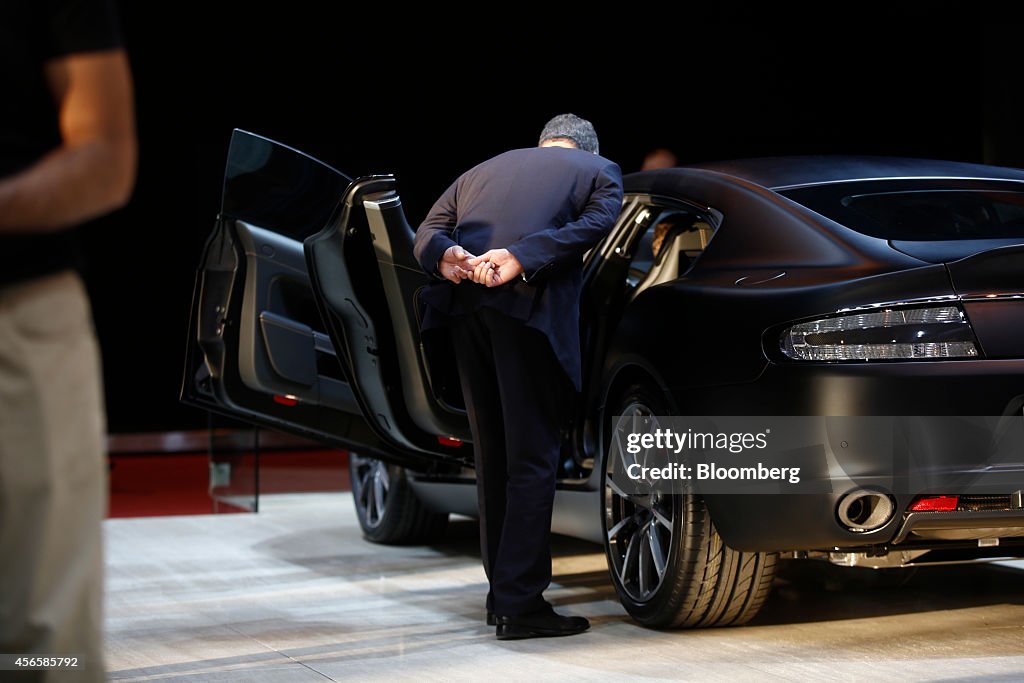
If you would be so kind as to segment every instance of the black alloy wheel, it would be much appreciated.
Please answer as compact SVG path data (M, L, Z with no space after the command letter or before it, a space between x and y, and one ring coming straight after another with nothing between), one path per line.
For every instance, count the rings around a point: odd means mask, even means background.
M647 382L630 385L612 404L611 423L606 433L601 485L603 538L610 575L618 595L627 612L642 625L657 628L706 627L744 624L756 615L770 592L778 555L772 553L735 551L725 544L715 528L704 500L700 495L656 490L638 480L627 489L616 482L616 475L634 463L643 464L644 454L626 451L626 434L652 433L660 428L659 417L671 414L662 393Z
M448 523L448 514L431 511L418 499L408 481L407 472L404 468L377 459L349 453L349 469L352 492L358 521L366 539L380 544L404 544L427 543L439 540L443 535Z

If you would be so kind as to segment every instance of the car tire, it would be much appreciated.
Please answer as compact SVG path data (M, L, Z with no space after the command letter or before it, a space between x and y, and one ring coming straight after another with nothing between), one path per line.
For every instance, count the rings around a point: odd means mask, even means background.
M397 545L427 543L436 541L443 537L448 521L448 513L438 513L428 509L418 498L409 483L405 468L375 459L350 453L349 464L350 481L357 518L365 539L376 543Z
M755 617L769 595L775 574L777 553L741 552L727 546L718 533L703 498L696 494L657 492L638 494L618 488L609 476L621 454L621 442L614 438L617 431L657 428L657 417L671 414L661 392L646 384L633 384L614 400L605 442L605 462L601 468L602 524L605 553L613 585L624 608L640 624L654 628L678 628L740 625Z

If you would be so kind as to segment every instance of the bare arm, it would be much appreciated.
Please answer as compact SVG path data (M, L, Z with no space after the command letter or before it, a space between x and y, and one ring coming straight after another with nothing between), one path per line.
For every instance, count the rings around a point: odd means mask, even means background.
M137 155L131 78L126 53L120 49L67 55L50 61L45 66L47 80L59 108L59 121L62 144L26 170L0 180L0 233L32 233L53 232L99 216L122 206L127 202L134 187Z

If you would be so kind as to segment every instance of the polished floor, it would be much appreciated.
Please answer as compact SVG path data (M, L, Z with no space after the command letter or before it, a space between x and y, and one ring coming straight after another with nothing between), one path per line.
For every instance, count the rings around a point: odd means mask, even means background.
M562 612L590 617L593 630L572 638L499 641L483 622L484 577L476 548L475 523L456 519L444 544L427 547L384 547L363 542L348 493L305 493L262 496L259 514L207 515L106 520L107 576L106 647L111 681L315 682L332 681L657 681L836 680L859 681L1019 681L1024 672L1024 562L921 569L899 589L873 587L863 577L831 571L812 572L796 580L778 579L769 603L752 624L737 628L660 632L638 627L617 602L597 546L557 537L554 582L547 595Z

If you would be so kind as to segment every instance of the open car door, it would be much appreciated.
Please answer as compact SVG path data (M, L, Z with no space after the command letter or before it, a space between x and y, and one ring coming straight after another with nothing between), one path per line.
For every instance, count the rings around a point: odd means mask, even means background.
M202 254L196 275L181 397L186 403L406 465L471 459L465 414L443 338L436 340L438 365L432 368L419 334L416 292L429 280L411 257L412 230L404 219L393 176L379 176L351 181L346 175L294 149L246 131L235 130L229 148L220 213Z

